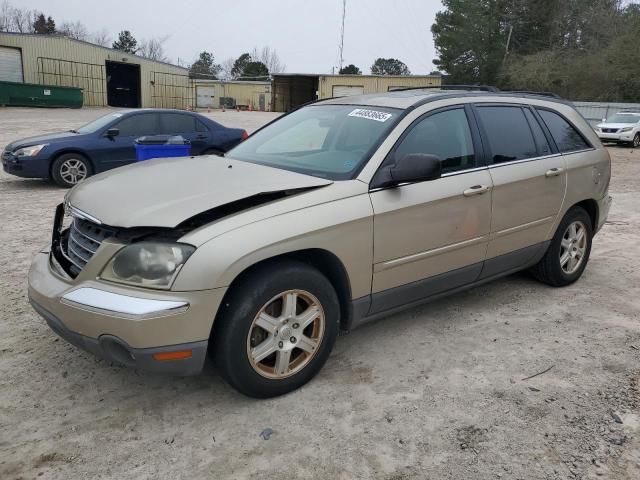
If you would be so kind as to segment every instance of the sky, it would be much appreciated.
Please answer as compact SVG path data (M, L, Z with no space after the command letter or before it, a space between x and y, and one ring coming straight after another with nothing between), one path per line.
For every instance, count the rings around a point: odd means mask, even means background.
M257 47L268 46L276 50L288 73L331 73L333 67L338 65L342 9L342 0L81 0L8 0L13 6L38 10L53 17L57 24L67 21L82 21L90 31L107 29L114 39L120 30L130 30L139 41L146 38L168 36L164 46L166 54L172 63L191 64L202 50L213 52L217 64L228 58L234 58ZM435 53L430 29L437 11L442 8L439 0L346 0L346 12L344 46L344 65L355 63L366 75L376 57L397 58L406 63L413 74L427 74L435 69L432 63Z

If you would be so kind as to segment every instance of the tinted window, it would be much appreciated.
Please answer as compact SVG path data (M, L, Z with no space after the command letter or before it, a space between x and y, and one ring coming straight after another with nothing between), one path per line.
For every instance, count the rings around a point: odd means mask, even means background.
M454 109L432 115L420 121L408 133L396 150L394 158L399 158L412 153L420 153L436 155L442 159L442 171L445 173L472 168L476 167L476 161L471 134L466 115L463 109Z
M567 152L581 150L590 148L590 146L571 124L559 115L553 112L546 110L538 110L539 113L550 131L552 136L561 152Z
M525 115L530 125L538 150L541 155L548 155L552 153L551 148L545 135L538 121L533 114L529 109L524 109Z
M494 163L499 163L531 158L538 156L532 133L522 109L518 107L495 107L479 107L478 112L486 133L492 157Z
M172 134L187 133L196 131L196 120L194 116L175 113L170 114L160 114L161 130L161 134Z
M200 121L196 119L196 130L199 132L208 132L208 130L206 126Z
M156 133L156 115L152 114L141 114L130 116L117 123L114 127L119 129L119 136L135 136L137 137L147 135L152 135Z

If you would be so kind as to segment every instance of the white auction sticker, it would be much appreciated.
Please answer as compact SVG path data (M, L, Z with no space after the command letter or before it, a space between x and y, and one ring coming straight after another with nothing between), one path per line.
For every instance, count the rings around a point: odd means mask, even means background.
M368 119L380 122L385 122L394 115L390 113L382 112L373 110L363 109L356 109L347 115L353 117L365 118Z

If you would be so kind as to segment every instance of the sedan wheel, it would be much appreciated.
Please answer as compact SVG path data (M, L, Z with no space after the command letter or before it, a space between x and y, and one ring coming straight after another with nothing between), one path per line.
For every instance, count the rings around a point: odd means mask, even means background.
M74 185L86 178L87 174L87 168L83 161L75 158L71 158L62 163L60 170L60 177L68 183Z
M254 319L247 340L247 352L252 366L257 373L267 378L276 379L286 378L305 368L315 355L324 336L325 324L325 315L319 301L311 293L301 290L289 290L274 297L264 305Z
M634 137L632 144L634 148L640 148L640 133L637 133Z
M580 221L575 221L569 225L564 234L561 242L560 255L559 254L561 268L566 274L570 275L576 272L581 266L586 254L587 246L587 234L586 226Z

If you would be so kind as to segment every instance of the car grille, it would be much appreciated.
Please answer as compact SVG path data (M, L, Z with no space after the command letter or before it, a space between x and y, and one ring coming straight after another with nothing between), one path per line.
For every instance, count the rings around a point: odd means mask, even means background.
M605 133L617 133L619 129L617 128L602 128L602 132Z
M115 231L101 226L90 221L78 218L74 218L65 238L61 240L62 253L70 263L69 274L73 277L77 276L82 270L98 249L104 240L114 235Z

